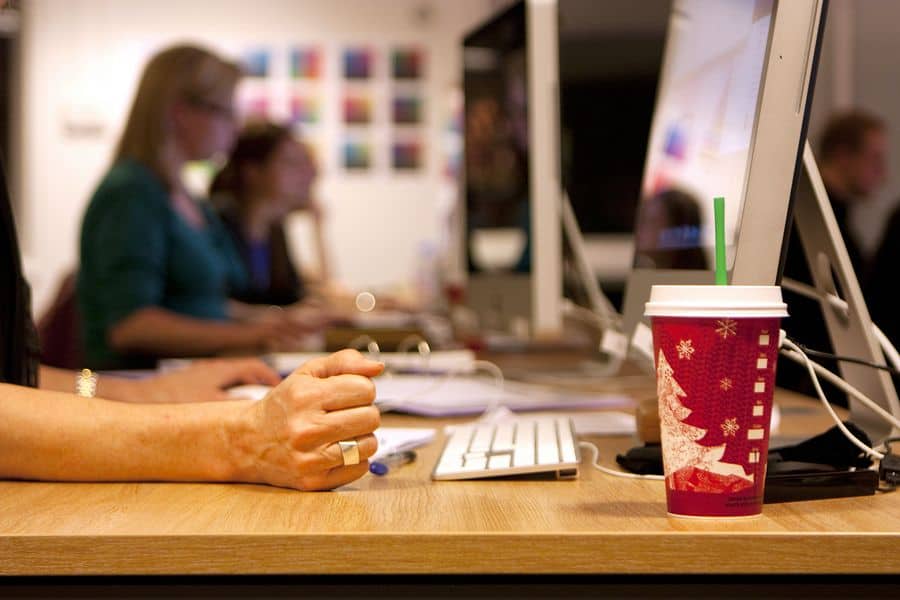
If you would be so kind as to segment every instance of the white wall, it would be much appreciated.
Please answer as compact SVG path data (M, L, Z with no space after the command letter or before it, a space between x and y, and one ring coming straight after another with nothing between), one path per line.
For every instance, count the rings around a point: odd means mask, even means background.
M173 41L196 40L230 55L262 41L283 54L291 44L318 43L331 47L352 43L372 43L386 49L393 42L422 44L428 57L425 103L427 113L426 168L421 176L393 176L388 168L379 175L349 177L332 168L321 178L320 195L330 216L328 233L333 246L336 275L350 287L382 287L407 283L413 272L418 242L439 237L449 184L442 174L444 160L440 142L454 88L461 84L459 43L463 34L487 16L499 3L495 0L130 0L27 0L22 21L22 109L20 129L21 236L29 275L35 288L35 312L43 307L59 273L75 265L80 218L91 192L107 167L143 62L154 50Z

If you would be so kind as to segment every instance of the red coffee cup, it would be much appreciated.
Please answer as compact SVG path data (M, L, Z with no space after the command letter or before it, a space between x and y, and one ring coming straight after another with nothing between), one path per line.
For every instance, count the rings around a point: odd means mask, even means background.
M699 286L653 286L644 314L651 317L657 375L657 387L668 512L671 516L698 517L747 517L761 514L781 317L788 316L778 286Z

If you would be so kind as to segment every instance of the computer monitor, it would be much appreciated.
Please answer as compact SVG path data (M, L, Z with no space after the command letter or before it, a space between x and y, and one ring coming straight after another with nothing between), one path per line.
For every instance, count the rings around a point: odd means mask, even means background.
M562 180L584 239L587 259L604 292L619 306L633 256L633 231L649 134L672 0L557 0L559 17L559 78Z
M626 288L624 315L625 335L644 332L643 310L652 284L672 283L689 284L713 283L713 197L724 196L728 276L732 284L771 285L779 281L785 234L792 194L797 181L823 22L824 0L675 0L671 16L659 88L651 129L635 229L636 243L633 269Z
M557 17L555 0L523 0L512 5L465 37L463 50L465 122L465 260L467 264L467 302L479 314L483 328L519 333L534 339L558 337L562 331L562 244L559 212L560 196L558 136Z
M650 340L642 312L652 284L713 284L713 197L725 196L728 279L732 284L769 285L781 283L789 219L794 217L824 311L824 323L837 353L883 364L884 357L872 333L872 325L811 152L806 143L806 128L828 0L676 0L673 8L645 168L637 222L634 268L626 288L624 330L639 347ZM844 379L887 411L900 416L896 392L888 375L851 364L840 364ZM890 435L891 427L867 407L850 398L851 418L876 441ZM847 303L841 307L832 302L832 296L843 292Z

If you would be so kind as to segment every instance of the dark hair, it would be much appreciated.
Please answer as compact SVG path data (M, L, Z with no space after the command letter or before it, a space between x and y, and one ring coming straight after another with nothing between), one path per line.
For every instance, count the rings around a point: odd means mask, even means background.
M2 157L0 157L0 255L5 263L0 270L0 382L36 387L38 355L37 340L31 315L30 298L30 290L23 275L14 221L7 189Z
M255 122L247 125L241 132L224 168L215 177L210 187L210 196L220 203L225 200L239 205L244 201L245 191L244 170L247 165L261 165L267 162L284 141L292 138L293 134L287 127L268 122Z
M852 153L859 153L863 147L865 135L871 131L883 131L886 123L880 118L863 110L854 110L834 115L830 118L823 131L819 145L819 160L826 162L832 159L841 151L848 151Z

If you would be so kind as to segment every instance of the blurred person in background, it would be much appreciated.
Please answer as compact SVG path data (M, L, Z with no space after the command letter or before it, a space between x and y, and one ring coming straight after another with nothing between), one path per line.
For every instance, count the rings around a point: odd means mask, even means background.
M857 109L835 114L829 119L820 137L816 158L825 188L853 268L873 319L880 326L894 311L881 308L893 302L884 285L879 285L877 274L885 275L893 270L892 261L899 257L895 254L889 261L879 257L890 251L891 239L900 234L900 229L887 228L881 250L872 257L866 255L850 226L852 207L873 201L887 181L888 141L886 124L879 116ZM783 326L789 335L812 349L830 352L831 347L818 301L803 297L788 290L783 291L790 315ZM812 285L812 278L798 235L793 224L784 268L784 277ZM786 361L778 369L778 384L815 396L814 389L805 368ZM823 387L829 396L846 402L844 393L824 382ZM838 371L836 363L823 358L823 364L833 371Z
M107 368L132 368L152 365L156 358L194 356L290 349L308 328L273 312L244 310L229 302L229 296L248 289L249 277L229 234L211 208L191 197L181 180L181 172L187 161L204 160L229 151L235 139L234 90L242 74L239 67L202 48L180 44L157 53L146 65L111 166L94 193L82 223L77 291L88 366Z
M240 133L225 166L215 177L210 188L210 197L238 249L250 277L249 285L233 294L234 298L248 304L262 304L288 306L311 300L317 285L328 279L327 250L324 242L322 209L312 196L312 187L318 175L318 170L310 150L285 127L267 122L254 122L248 124ZM293 263L285 230L285 220L293 211L307 211L313 220L316 249L320 264L318 282L306 273L301 275Z

